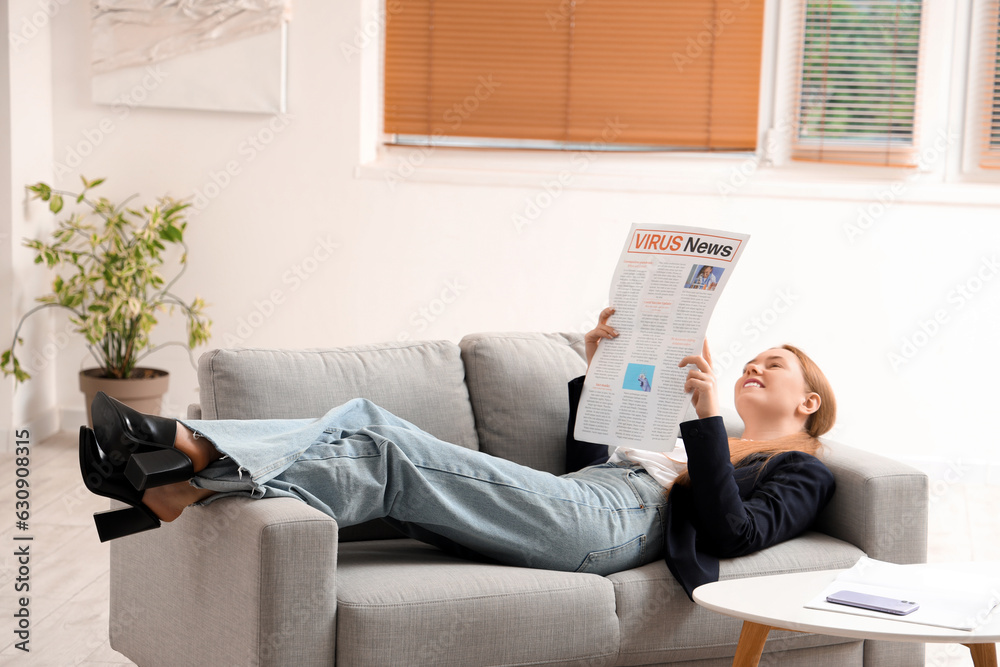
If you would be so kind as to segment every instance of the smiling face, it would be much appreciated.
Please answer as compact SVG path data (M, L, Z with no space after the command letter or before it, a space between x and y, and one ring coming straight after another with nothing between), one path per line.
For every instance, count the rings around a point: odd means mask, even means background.
M782 348L773 348L763 352L745 365L744 371L735 384L735 402L737 410L745 422L751 419L780 420L806 418L819 408L819 395L810 390L803 374L802 366L794 353Z

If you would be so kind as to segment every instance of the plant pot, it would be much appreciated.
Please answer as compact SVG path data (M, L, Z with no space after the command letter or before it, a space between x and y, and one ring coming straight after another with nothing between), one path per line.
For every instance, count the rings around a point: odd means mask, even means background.
M145 368L136 368L133 373L133 377L121 379L104 377L100 368L92 368L80 371L80 389L85 393L85 405L88 426L92 427L91 406L96 394L101 391L140 412L150 414L160 414L162 399L168 388L169 376L167 371Z

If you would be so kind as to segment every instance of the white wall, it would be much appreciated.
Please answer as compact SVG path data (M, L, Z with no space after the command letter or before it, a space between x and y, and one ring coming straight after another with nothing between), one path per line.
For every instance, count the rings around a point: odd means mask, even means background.
M34 306L34 296L47 288L51 277L32 269L33 255L19 244L22 238L51 230L53 223L43 203L28 201L24 185L40 180L52 180L52 124L53 112L51 78L51 14L36 3L28 0L12 0L0 10L8 39L0 58L0 217L0 270L4 287L0 296L0 350L10 346L20 316ZM13 432L28 433L32 442L37 442L58 430L55 384L56 365L54 356L46 356L47 347L52 351L52 318L48 310L37 313L25 323L19 334L26 343L17 349L21 362L32 375L32 381L15 388L13 378L4 379L0 395L0 431L7 435ZM13 448L14 438L6 436L0 450Z
M989 469L969 461L1000 463L987 425L997 399L1000 280L995 267L1000 241L995 192L935 187L898 174L848 185L814 180L790 182L801 169L757 175L725 197L717 189L747 159L673 163L659 156L598 157L584 167L569 154L488 157L440 149L429 155L404 149L381 158L388 167L358 165L374 149L368 140L376 120L370 113L378 46L358 39L365 22L357 3L298 0L290 30L289 117L100 107L88 101L89 24L84 2L65 7L53 22L55 155L57 170L79 148L90 153L59 182L71 186L80 174L108 177L107 194L218 194L190 221L191 267L176 290L183 295L201 294L211 305L215 346L318 347L378 342L402 337L459 339L465 333L489 330L587 330L605 303L612 270L630 223L638 221L707 225L753 234L742 263L719 304L709 332L725 387L730 387L740 364L766 346L791 341L807 350L826 370L838 392L841 419L833 436L898 458L938 457L974 478ZM177 415L197 397L195 373L180 348L167 348L149 361L173 372L168 408ZM81 402L75 373L90 362L75 343L59 359L59 403L70 415ZM889 205L853 240L845 231L880 197ZM544 187L561 169L570 171L569 186L549 202ZM896 369L887 356L915 337L923 345ZM543 205L532 223L519 231L512 218L533 203ZM978 271L989 277L968 301L957 302L957 285L976 286ZM184 338L179 323L159 330L160 340ZM399 160L420 163L412 177L386 179L402 173ZM920 327L937 313L942 322L928 335ZM722 352L741 345L735 360L727 364ZM675 170L658 171L657 160L677 165ZM226 180L227 162L239 172ZM360 44L360 55L341 47Z

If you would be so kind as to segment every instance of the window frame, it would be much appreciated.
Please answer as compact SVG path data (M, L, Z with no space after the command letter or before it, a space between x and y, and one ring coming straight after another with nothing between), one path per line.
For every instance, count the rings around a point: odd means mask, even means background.
M963 3L962 34L968 46L966 59L956 73L965 83L964 105L955 112L961 116L963 145L960 169L963 180L978 183L1000 183L1000 168L986 168L981 166L985 137L984 118L987 90L982 87L982 76L996 65L985 57L986 40L995 39L996 35L992 30L997 24L985 25L976 21L988 12L1000 11L1000 0L970 0Z
M791 151L798 154L795 161L850 164L886 167L912 168L920 151L918 132L921 121L921 102L925 99L923 93L926 88L923 82L927 50L924 46L927 38L926 0L921 0L921 24L917 47L917 60L916 93L914 101L913 120L910 130L911 140L888 149L895 157L892 163L884 164L874 160L870 162L858 161L858 156L866 154L877 155L886 152L889 142L877 140L839 143L836 139L830 138L828 147L826 138L800 139L793 134L791 140ZM792 111L793 133L802 129L800 115L803 91L802 77L806 50L800 46L804 43L806 29L806 16L809 0L798 0L794 5L794 19L789 32L795 31L796 44L794 51L795 90ZM820 157L824 152L829 154L827 158ZM814 157L809 154L819 154ZM816 0L821 4L823 0Z

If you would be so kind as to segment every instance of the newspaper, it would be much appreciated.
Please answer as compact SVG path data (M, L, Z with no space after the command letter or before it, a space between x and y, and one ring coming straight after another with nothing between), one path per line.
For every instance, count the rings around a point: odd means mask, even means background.
M674 449L679 426L691 398L683 389L688 369L677 366L683 357L701 353L705 332L712 312L750 236L701 228L635 224L630 231L611 284L610 302L615 311L608 323L620 334L617 338L602 340L589 366L579 406L574 438L581 441L668 453Z

